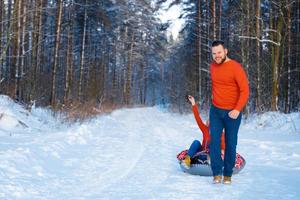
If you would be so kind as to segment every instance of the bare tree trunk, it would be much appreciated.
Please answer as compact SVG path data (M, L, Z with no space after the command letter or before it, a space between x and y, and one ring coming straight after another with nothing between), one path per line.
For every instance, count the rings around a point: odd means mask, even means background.
M280 53L281 45L276 45L274 50L274 54L273 59L274 59L273 63L272 72L272 91L271 110L273 111L277 111L278 109L278 105L279 87L279 71L280 57ZM276 35L277 33L276 38L278 43L281 43L281 36L283 24L283 17L282 13L281 13L278 20L276 30L277 30Z
M43 10L47 1L48 0L40 0L39 6L38 19L38 26L37 24L38 30L37 45L37 54L36 69L36 73L39 74L41 70L42 60L41 55L42 57L42 52L43 28Z
M58 55L60 43L61 24L62 22L62 11L63 5L62 0L58 0L57 3L57 15L56 34L55 42L54 57L54 63L52 69L52 85L50 103L51 101L51 105L54 109L56 106L56 83L58 63Z
M196 77L196 93L200 95L198 96L202 98L202 94L201 85L202 81L201 66L201 0L198 0L197 10L196 21L196 58L196 70L195 72L197 76Z
M292 23L291 16L291 10L292 4L288 1L290 0L286 0L286 4L288 5L288 11L287 15L288 19L287 23L288 41L288 47L287 51L288 61L287 69L288 67L287 74L287 93L285 109L285 113L289 113L290 112L291 104L291 68L292 63L291 62L291 51L292 37L291 27ZM297 45L299 45L298 43Z
M296 46L296 51L299 56L300 50L300 40L299 40L300 38L298 33L300 32L300 22L298 19L298 22L296 24L296 31L295 35L296 39L296 44L299 44L297 45ZM299 88L297 89L295 89L293 93L295 92L296 95L293 95L293 99L291 99L291 100L296 107L298 107L298 112L300 109L300 92ZM297 11L296 18L299 19L300 19L300 1L298 1L297 4ZM295 76L297 81L296 80L296 84L300 85L300 74L298 71L298 75ZM295 65L299 70L300 63L300 59L296 59L295 64ZM296 58L298 57L296 54ZM295 101L295 105L294 103Z
M119 43L118 39L115 39L114 51L115 61L113 65L112 74L112 104L115 104L116 102L117 95L118 89L117 91L118 86L117 73L117 66L116 66L118 62L117 63L118 57L118 51ZM117 32L119 35L120 33L120 27L118 27Z
M5 12L4 5L4 0L1 0L0 3L0 90L2 87L1 88L2 84L2 67L3 69L2 60L2 51L3 47L2 49L4 35L3 30L4 32L4 21L5 17L3 16Z
M133 56L133 52L134 38L134 32L132 32L131 39L130 48L128 52L128 61L126 73L126 83L125 98L125 102L128 106L130 104L131 86L132 67Z
M165 80L164 79L164 75L165 71L164 66L164 62L165 54L164 57L161 58L160 63L161 61L160 68L160 85L164 85ZM164 90L162 87L160 90L160 105L161 103L164 107L165 103L165 95ZM144 77L143 76L141 85L143 85L143 84L145 81ZM144 61L143 63L143 72L144 70ZM139 88L142 90L142 87ZM144 104L145 104L145 102L141 103Z
M205 82L206 89L204 93L205 93L205 102L209 102L210 100L210 79L208 78L206 78L206 84ZM206 32L207 32L206 35L206 44L209 48L210 46L210 37L211 39L210 34L211 34L210 31L210 25L207 25ZM206 1L206 14L205 12L206 16L205 19L208 23L210 20L210 14L209 9L210 11L209 7L210 8L209 2L211 1L207 0ZM209 60L211 59L211 55L210 51L207 51L206 55L206 59ZM209 67L208 64L207 67Z
M218 33L218 39L221 40L222 30L222 0L220 0L219 3L220 8L219 9L219 18Z
M88 45L86 44L91 44L89 41L91 33L91 29L88 28L86 24L86 29L85 38L86 36L85 43L85 50L84 59L85 63L83 63L83 67L84 71L83 75L83 79L82 96L81 101L84 102L86 98L87 99L93 97L93 99L96 95L90 93L93 93L94 92L89 90L95 90L95 88L91 83L95 80L93 75L90 74L93 73L96 71L95 62L91 61L92 60L87 57L89 56L85 56L86 54L89 55L94 51L91 50L93 45ZM101 77L103 76L102 74L105 73L101 70L100 69L101 73L102 73L100 77ZM101 82L100 84L102 88L103 84L103 83ZM103 44L104 47L107 45ZM100 78L101 81L103 80Z
M37 2L36 9L38 10L36 14L36 20L34 20L34 30L38 31L37 32L37 34L35 37L35 43L34 48L35 50L33 52L35 59L33 62L34 67L33 70L33 75L32 94L30 98L31 99L36 99L36 95L39 91L38 87L40 87L40 78L41 69L43 62L43 54L42 50L43 42L43 34L44 36L43 29L43 15L44 17L43 10L47 1L48 0L38 0Z
M17 13L15 20L17 20L16 35L14 42L15 52L14 54L15 58L15 78L14 95L15 99L20 100L20 81L21 77L20 70L20 62L21 44L21 27L22 19L21 14L22 16L21 9L22 11L21 5L22 7L22 2L21 0L17 0L15 3L16 5L15 10Z
M213 27L213 40L216 40L216 28L217 30L216 25L216 4L215 0L212 0L212 13Z
M117 83L118 79L117 81L117 76L116 65L113 66L112 75L113 73L112 77L113 75L112 80L112 104L114 104L118 101L116 101L118 89L117 91L117 85L118 85Z
M210 1L208 0L206 0L206 13L205 11L206 16L205 20L208 22L210 22L210 11L209 13L210 4L209 6ZM207 25L206 27L207 31L206 29L207 34L206 39L207 37L207 46L209 47L210 31L210 25ZM207 59L209 60L209 58L211 56L210 53L207 53L208 56L209 54L209 56Z
M256 95L257 93L256 100L256 107L260 112L260 106L262 105L261 98L261 79L260 81L261 73L261 68L260 63L261 55L261 48L259 39L261 38L261 29L260 25L261 15L261 2L260 0L256 0L256 38L257 36L256 45L256 68L257 72L256 83Z
M244 24L248 24L250 20L249 11L249 1L247 0L242 0L241 3L241 7L244 8L244 12L242 12L243 15L245 11L245 17L240 18L240 21L241 35L250 35L250 26L244 26ZM246 73L248 76L249 78L249 40L242 40L241 43L242 62L242 63L245 68ZM248 104L245 107L245 116L248 117L250 113L250 110Z
M101 62L99 66L99 70L100 69L98 74L99 78L99 84L98 88L99 88L97 92L97 96L99 97L103 96L104 91L105 87L105 80L106 58L107 60L104 48L101 52L102 56L100 57L102 57ZM106 44L103 40L103 46L106 46Z
M73 1L71 1L68 20L69 20L68 28L67 33L68 31L67 54L67 65L66 74L65 78L66 78L65 82L64 95L64 104L67 104L71 95L71 88L73 73L73 57L72 53L73 47L73 32L72 34L73 28L73 16L74 8Z
M13 7L12 4L12 0L8 0L7 5L8 5L7 14L7 27L9 27L9 28L6 33L6 48L3 52L2 57L4 61L4 57L6 57L5 62L6 67L8 68L7 73L7 78L8 80L6 86L7 93L10 93L10 91L8 91L9 86L10 88L11 83L14 79L14 74L11 74L12 72L14 73L14 70L12 65L13 61L11 57L11 56L13 53L13 46L12 42L14 37L14 35L10 33L12 33L14 28L14 21L12 21L13 15L13 10L12 12Z
M146 103L146 99L147 95L146 97L148 88L148 83L147 79L145 78L144 85L144 89L143 87L144 93L143 91L144 94L143 99L144 105ZM144 70L144 78L145 76L146 77L145 72Z
M144 85L143 83L145 82L144 69L144 64L142 63L140 67L141 69L140 68L141 73L141 77L139 81L139 99L141 104L145 104L144 100L143 85Z
M12 23L13 28L12 49L12 54L11 65L9 65L10 69L10 76L9 91L8 91L13 98L16 98L16 79L17 73L16 75L17 67L18 50L18 43L19 45L18 38L19 38L18 35L18 4L19 6L18 0L17 0L14 2L13 13L13 19Z
M146 62L142 62L141 71L140 89L140 95L141 93L140 98L141 104L146 104L146 98L147 84L147 80L146 75L147 71L145 69L148 65L148 61L144 61ZM162 79L160 80L164 81L164 76L163 78L164 70L162 65L161 67L161 71L162 75L161 73ZM144 52L148 51L147 50L146 46L144 49ZM164 94L161 95L164 96ZM163 66L163 61L162 64Z
M250 40L246 40L246 62L245 66L247 75L248 75L248 79L252 78L251 77L250 72L249 62L250 64ZM250 23L250 0L246 0L246 15L247 23ZM246 26L246 35L250 35L250 26ZM250 114L250 111L251 107L250 109L247 105L246 108L246 113Z
M123 54L123 66L124 66L121 73L121 80L120 78L122 89L123 89L122 102L126 104L126 72L127 74L125 67L127 62L127 67L128 65L128 60L129 56L125 54L129 51L127 46L128 40L127 42L129 32L128 29L128 25L125 25L124 37L123 44L123 52L120 54ZM128 19L128 14L126 14L126 19Z
M25 41L26 37L27 17L27 4L25 3L22 4L23 10L23 20L21 25L22 27L22 40L21 45L22 43L21 49L22 51L21 56L20 73L20 91L20 95L21 99L25 100L25 96L23 96L28 94L24 94L25 84L24 78L25 72L25 66L26 46L25 47L26 42Z
M87 19L87 8L85 8L84 21L83 34L82 38L81 53L80 71L79 89L78 92L78 99L81 103L83 96L83 84L84 74L85 52L86 35ZM87 4L87 0L85 1L85 5Z
M36 94L37 76L37 58L38 60L37 49L36 51L38 44L38 25L39 27L38 19L39 5L39 1L37 0L35 1L34 2L35 7L34 5L35 12L32 13L33 16L31 20L33 31L29 33L31 33L32 43L31 41L32 46L30 47L32 50L31 58L32 64L32 75L33 77L31 81L30 100L36 99L35 98Z

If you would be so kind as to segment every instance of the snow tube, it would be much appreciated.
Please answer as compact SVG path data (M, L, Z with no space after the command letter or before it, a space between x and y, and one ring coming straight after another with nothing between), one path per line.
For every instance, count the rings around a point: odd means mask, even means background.
M189 150L185 150L183 151L177 155L177 158L181 167L182 171L193 175L207 176L211 176L213 175L212 173L209 156L207 151L203 151L199 152L194 156L192 157L191 162L191 166L188 170L182 163L182 159L183 160L188 151ZM235 165L233 170L233 174L236 174L240 172L244 167L246 163L245 159L239 154L237 152L236 156L236 160ZM223 154L222 157L223 159Z

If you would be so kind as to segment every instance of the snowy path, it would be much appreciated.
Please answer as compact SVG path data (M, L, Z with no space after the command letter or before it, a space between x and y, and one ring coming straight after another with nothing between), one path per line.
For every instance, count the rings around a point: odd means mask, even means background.
M81 125L76 124L71 126L63 125L52 122L48 126L42 126L43 122L31 123L33 127L22 130L18 127L9 131L0 129L0 199L92 199L187 199L199 199L203 197L207 199L300 199L300 192L297 188L300 184L300 137L299 128L293 133L283 133L281 128L276 129L269 126L255 128L256 122L250 122L242 127L240 132L238 150L247 160L247 165L241 173L233 177L233 184L229 186L211 184L211 177L192 176L181 172L175 155L190 144L194 138L201 136L192 115L182 116L163 112L156 108L138 108L116 111L109 115L100 117ZM299 121L299 114L294 114L294 118ZM15 113L11 115L22 118ZM23 121L29 120L27 116Z

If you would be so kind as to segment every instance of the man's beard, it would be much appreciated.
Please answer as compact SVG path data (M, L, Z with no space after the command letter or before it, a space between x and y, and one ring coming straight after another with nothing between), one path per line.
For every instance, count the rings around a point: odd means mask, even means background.
M225 54L224 59L223 57L220 63L216 62L217 64L221 64L224 63L227 57Z

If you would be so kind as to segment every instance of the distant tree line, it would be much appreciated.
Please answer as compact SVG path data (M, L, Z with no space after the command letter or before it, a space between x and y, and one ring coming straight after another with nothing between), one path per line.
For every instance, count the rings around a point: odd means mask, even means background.
M211 88L209 68L209 64L211 60L210 46L213 40L223 40L227 45L230 57L239 61L247 72L250 83L251 95L246 110L247 113L251 112L280 111L286 112L299 111L300 107L300 0L257 0L253 1L247 0L209 0L173 0L172 4L178 4L184 7L182 17L186 19L186 23L181 33L180 41L173 45L171 53L166 62L165 87L169 92L166 92L168 101L176 104L179 110L184 110L186 106L183 96L187 93L195 95L200 101L202 106L207 109L210 103ZM161 0L160 3L166 2Z
M185 24L177 39L167 38L166 31L169 25L161 23L156 13L166 4L166 0L51 0L0 0L0 92L10 96L18 101L56 108L87 104L100 108L104 105L113 106L144 105L164 105L182 112L189 108L184 96L191 93L199 100L202 107L207 109L211 100L209 64L211 60L210 46L212 41L218 39L224 40L229 50L229 56L242 63L250 79L251 95L245 112L282 111L286 112L299 111L300 107L300 0L258 0L254 1L246 0L237 1L233 0L173 0L169 6L180 5L183 9L181 17L185 19Z
M104 103L115 105L148 104L156 104L156 96L160 95L157 90L160 86L162 57L166 54L167 40L164 27L154 15L157 7L147 0L93 0L57 0L53 1L47 0L0 0L0 68L1 92L8 95L17 100L28 103L34 101L39 105L46 106L50 105L55 108L76 103L83 104L89 102L99 107Z

